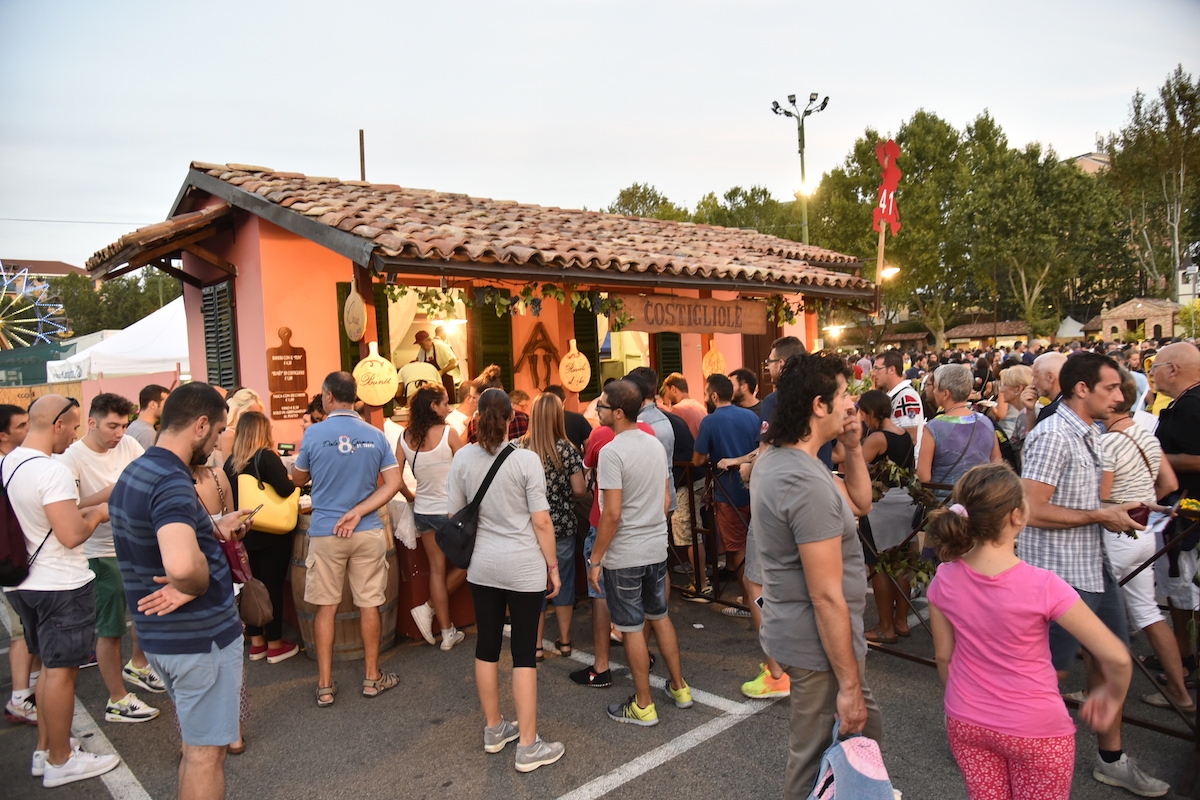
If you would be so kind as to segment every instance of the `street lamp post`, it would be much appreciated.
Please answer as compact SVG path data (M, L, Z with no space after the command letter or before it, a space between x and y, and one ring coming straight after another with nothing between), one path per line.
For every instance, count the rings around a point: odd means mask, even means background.
M829 102L828 95L817 106L818 93L810 93L809 101L804 110L799 109L796 104L796 95L789 95L787 99L793 110L784 109L776 100L772 105L772 111L776 114L796 118L798 128L798 145L801 167L801 189L799 193L800 197L802 214L802 241L806 246L809 242L808 229L807 198L808 190L806 180L804 154L805 148L804 122L806 117L824 110Z

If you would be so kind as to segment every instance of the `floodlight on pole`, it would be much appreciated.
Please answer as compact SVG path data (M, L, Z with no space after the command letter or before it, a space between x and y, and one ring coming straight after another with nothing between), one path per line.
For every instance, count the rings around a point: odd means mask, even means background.
M788 95L787 100L791 106L791 110L782 107L778 101L774 101L771 108L774 114L797 119L798 135L798 144L801 166L801 191L797 193L801 202L802 218L802 243L809 244L807 205L808 196L804 154L805 150L804 120L809 116L824 110L828 106L829 99L828 95L817 105L819 93L813 91L806 106L802 111L796 104L796 94Z

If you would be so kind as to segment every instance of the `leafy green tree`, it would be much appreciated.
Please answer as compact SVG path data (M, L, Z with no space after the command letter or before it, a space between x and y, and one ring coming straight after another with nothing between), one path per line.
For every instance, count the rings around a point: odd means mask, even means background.
M793 204L782 202L772 198L765 187L752 186L748 190L738 186L730 189L719 199L712 191L701 198L691 218L696 223L727 227L751 229L798 241L801 232L798 218L793 211Z
M74 335L82 335L105 329L121 329L143 318L180 295L182 291L179 281L156 269L143 269L140 274L131 274L106 281L96 290L90 278L76 274L54 277L50 282L50 293L60 298Z
M652 185L635 183L619 192L617 197L609 207L601 209L602 213L680 221L690 221L690 216L686 207L677 206Z
M1140 91L1133 96L1129 120L1123 129L1108 139L1106 147L1112 163L1107 177L1119 192L1123 208L1125 232L1134 257L1157 294L1165 295L1173 288L1175 271L1179 269L1188 250L1200 237L1200 184L1196 176L1200 168L1200 83L1178 65L1152 100Z

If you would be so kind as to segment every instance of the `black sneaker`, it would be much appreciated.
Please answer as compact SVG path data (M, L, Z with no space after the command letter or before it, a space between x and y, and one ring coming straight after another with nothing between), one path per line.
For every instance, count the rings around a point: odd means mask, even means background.
M596 688L606 688L612 685L611 669L603 672L597 672L590 666L581 670L570 673L569 677L574 682L580 685Z

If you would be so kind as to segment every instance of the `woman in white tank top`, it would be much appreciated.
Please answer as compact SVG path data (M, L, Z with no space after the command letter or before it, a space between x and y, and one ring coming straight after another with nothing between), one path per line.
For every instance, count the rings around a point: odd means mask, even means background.
M429 644L436 644L432 625L435 615L442 632L441 650L447 651L463 640L464 634L456 630L450 616L449 597L465 583L466 571L453 566L447 573L447 560L435 540L433 519L447 516L447 478L453 457L462 445L459 435L444 421L450 410L449 398L441 385L427 384L414 393L409 404L408 427L399 440L396 453L402 476L401 492L413 506L416 529L421 538L430 566L430 600L409 610L423 636ZM414 492L403 480L403 468L407 460L417 484Z

